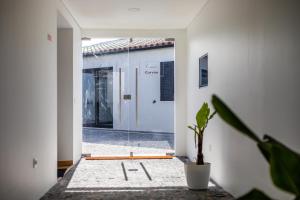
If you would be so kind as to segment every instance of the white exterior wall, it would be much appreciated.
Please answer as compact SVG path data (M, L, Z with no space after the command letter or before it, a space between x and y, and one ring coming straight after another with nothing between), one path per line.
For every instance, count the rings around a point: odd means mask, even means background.
M174 121L175 143L175 154L178 156L182 156L186 155L186 105L186 41L186 30L177 29L163 30L121 30L123 29L114 30L88 29L82 29L82 37L99 38L122 38L126 37L141 38L175 38L175 88L175 100L174 102L175 106Z
M95 57L95 56L84 57L83 62L84 69L90 68L109 67L113 67L113 128L119 130L152 131L174 133L174 101L160 101L160 62L174 61L174 48L170 47L171 48L164 48L149 50L137 51L99 56ZM119 80L119 71L120 67L122 71L122 85L121 87L122 95L127 94L133 95L130 101L126 100L121 100L121 117L120 119ZM136 114L136 67L138 70L138 118ZM156 74L145 74L146 71L159 72ZM153 100L157 100L155 104L152 104Z
M300 109L299 75L300 71L299 63L300 41L300 2L292 0L225 0L210 0L190 25L187 32L188 44L188 122L192 124L195 120L195 114L204 101L211 102L211 94L217 94L256 132L261 136L266 133L278 139L300 153L299 117ZM254 187L261 189L276 199L291 199L289 195L280 191L271 184L268 165L257 148L256 144L249 139L241 135L216 117L208 126L204 141L205 160L212 163L211 176L227 190L237 196L245 193ZM208 52L208 87L198 89L198 67L199 57ZM187 145L189 158L193 158L195 154L192 134L189 130Z

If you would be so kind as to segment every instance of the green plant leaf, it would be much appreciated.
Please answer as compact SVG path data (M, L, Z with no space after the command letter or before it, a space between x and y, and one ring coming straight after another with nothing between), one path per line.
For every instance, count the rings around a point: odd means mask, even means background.
M254 189L252 190L246 194L241 197L240 197L236 200L272 200L272 198L268 197L266 194L261 191L257 189Z
M210 114L210 110L208 105L209 104L205 102L200 109L197 114L196 117L197 124L199 129L202 130L205 126L207 122L209 114Z
M261 142L257 144L264 157L265 157L268 162L270 161L271 152L272 144L275 144L280 146L284 148L286 148L290 151L293 151L287 147L283 144L277 140L268 135L264 135L263 142Z
M187 125L188 128L194 131L194 133L199 135L200 134L198 130L196 125L193 127L189 125L188 127Z
M257 145L259 149L267 161L270 162L271 152L272 145L268 143L264 142L259 142L261 143L257 143Z
M276 145L272 145L271 151L270 168L271 175L273 183L278 187L288 192L298 195L296 196L300 196L300 156L294 152L292 152L287 148L283 148L282 146Z
M229 109L227 105L220 100L216 95L213 95L212 99L212 103L216 111L223 120L232 126L236 129L243 133L250 138L257 142L260 142L260 140L244 123Z
M289 152L285 149L283 149L279 146L275 145L273 145L271 149L270 170L273 183L278 187L284 190L292 193L298 195L300 195L300 162L299 157L297 157Z
M268 135L264 135L263 140L263 142L266 142L271 144L275 144L288 149L291 151L293 151L285 145L274 138Z
M261 151L266 159L270 164L270 171L273 183L279 188L283 190L300 196L300 155L287 147L283 144L270 136L266 135L264 137L264 141L258 144L258 146Z
M208 120L211 120L215 115L216 114L218 113L215 111L209 116Z
M262 141L237 117L218 97L214 95L212 101L213 105L220 116L223 120L252 139L257 142L258 147L267 161L269 162L270 166L270 172L273 183L279 188L283 190L291 193L296 195L296 199L300 199L300 155L289 148L280 142L270 136L266 135ZM271 199L263 193L256 190L254 190L239 199Z
M188 128L194 131L196 130L190 125L189 124Z

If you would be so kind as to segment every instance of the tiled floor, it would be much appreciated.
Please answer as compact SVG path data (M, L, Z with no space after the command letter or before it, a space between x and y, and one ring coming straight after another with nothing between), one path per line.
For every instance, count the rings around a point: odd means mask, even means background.
M165 160L130 160L98 161L90 161L82 159L78 165L70 170L42 199L44 200L57 199L116 199L128 200L159 199L181 199L196 200L213 199L230 200L234 198L230 195L220 188L210 184L208 191L192 191L187 189L183 167L184 163L177 158Z
M93 156L118 155L124 155L128 156L132 151L136 155L164 155L167 153L174 153L174 134L170 133L163 133L141 132L115 131L107 129L87 128L83 128L83 135L82 152L85 154L90 154Z

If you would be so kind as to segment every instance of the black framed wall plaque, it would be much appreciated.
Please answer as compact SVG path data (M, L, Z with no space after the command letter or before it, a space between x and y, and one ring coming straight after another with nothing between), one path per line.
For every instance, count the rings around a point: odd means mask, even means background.
M199 59L199 88L203 87L208 86L208 54L206 54L202 56Z

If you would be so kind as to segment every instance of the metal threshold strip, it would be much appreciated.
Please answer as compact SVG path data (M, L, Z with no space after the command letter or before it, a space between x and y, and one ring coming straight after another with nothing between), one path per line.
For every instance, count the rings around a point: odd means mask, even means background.
M84 159L89 160L130 160L147 159L172 159L176 156L166 155L162 155L164 156L103 156L91 157L87 157Z
M121 165L125 181L128 181L129 180L129 176L133 177L135 176L134 180L135 179L136 179L137 174L135 173L132 174L132 172L139 172L139 170L137 165L136 168L131 168L127 169L125 166L124 162L121 162ZM147 177L149 181L152 181L152 176L151 178L150 174L142 162L139 162L140 166L142 170L141 170L146 177ZM142 175L141 173L140 175Z

